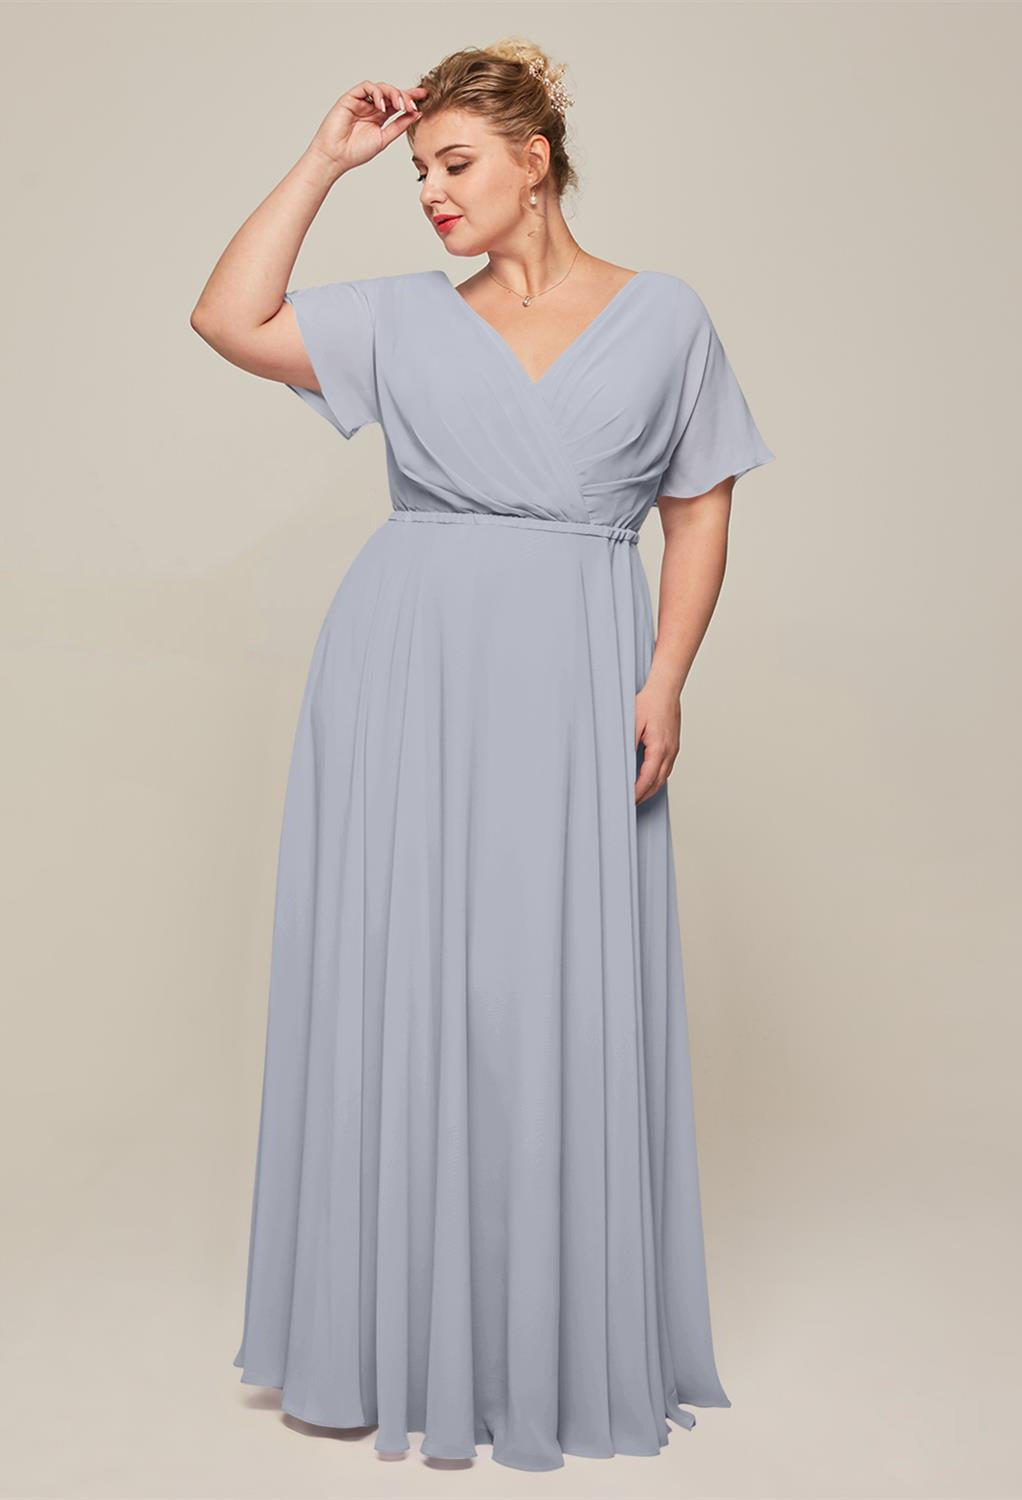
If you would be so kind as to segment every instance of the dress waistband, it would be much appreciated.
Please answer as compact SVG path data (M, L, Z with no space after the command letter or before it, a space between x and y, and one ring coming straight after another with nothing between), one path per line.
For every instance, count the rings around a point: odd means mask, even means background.
M486 512L438 512L419 509L392 510L387 521L476 524L501 524L515 527L590 535L637 544L639 532L635 529L603 523L548 519L516 514L501 514Z

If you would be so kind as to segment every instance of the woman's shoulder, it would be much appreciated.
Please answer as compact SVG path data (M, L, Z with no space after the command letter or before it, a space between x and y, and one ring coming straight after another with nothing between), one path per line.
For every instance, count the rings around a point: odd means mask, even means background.
M444 276L444 272L436 270L419 270L407 272L390 273L359 279L358 284L379 292L389 292L420 284L425 279L434 279Z
M645 273L648 277L661 285L667 294L681 310L692 316L697 316L706 312L705 304L699 294L691 283L675 273L659 270L651 270Z
M424 288L445 274L438 271L412 271L406 272L351 277L330 282L314 290L325 297L352 299L364 306L375 323L390 322L395 318L403 320L413 315L422 304Z
M426 287L444 276L443 271L431 270L413 271L383 274L359 279L357 284L374 309L382 311L392 307L400 313L407 310Z

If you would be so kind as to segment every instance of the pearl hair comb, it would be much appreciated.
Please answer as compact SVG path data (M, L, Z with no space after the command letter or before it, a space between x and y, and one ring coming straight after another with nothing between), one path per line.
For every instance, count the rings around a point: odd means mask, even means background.
M544 84L555 108L560 114L564 114L566 107L574 103L574 99L568 95L559 75L555 77L540 58L532 58L528 64L530 73L540 78Z

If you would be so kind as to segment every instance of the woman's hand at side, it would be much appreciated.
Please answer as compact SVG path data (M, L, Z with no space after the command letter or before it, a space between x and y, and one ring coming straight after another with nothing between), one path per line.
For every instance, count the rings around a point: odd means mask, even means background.
M734 476L728 476L702 495L689 497L659 496L657 502L665 539L660 581L658 626L650 665L643 688L636 696L636 751L641 738L646 748L636 786L636 803L647 799L664 786L680 749L681 696L692 663L706 631L720 593L726 565L729 522Z
M680 696L669 688L648 681L635 698L635 749L642 742L644 749L643 759L635 786L635 801L637 806L664 787L679 752L681 715Z

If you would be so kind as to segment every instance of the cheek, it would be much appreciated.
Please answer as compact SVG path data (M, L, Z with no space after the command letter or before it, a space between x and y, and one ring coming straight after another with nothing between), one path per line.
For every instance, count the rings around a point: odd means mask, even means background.
M516 208L515 182L502 172L492 170L485 173L473 171L471 184L467 181L459 191L460 200L467 206L471 206L474 218L498 223L514 217Z

